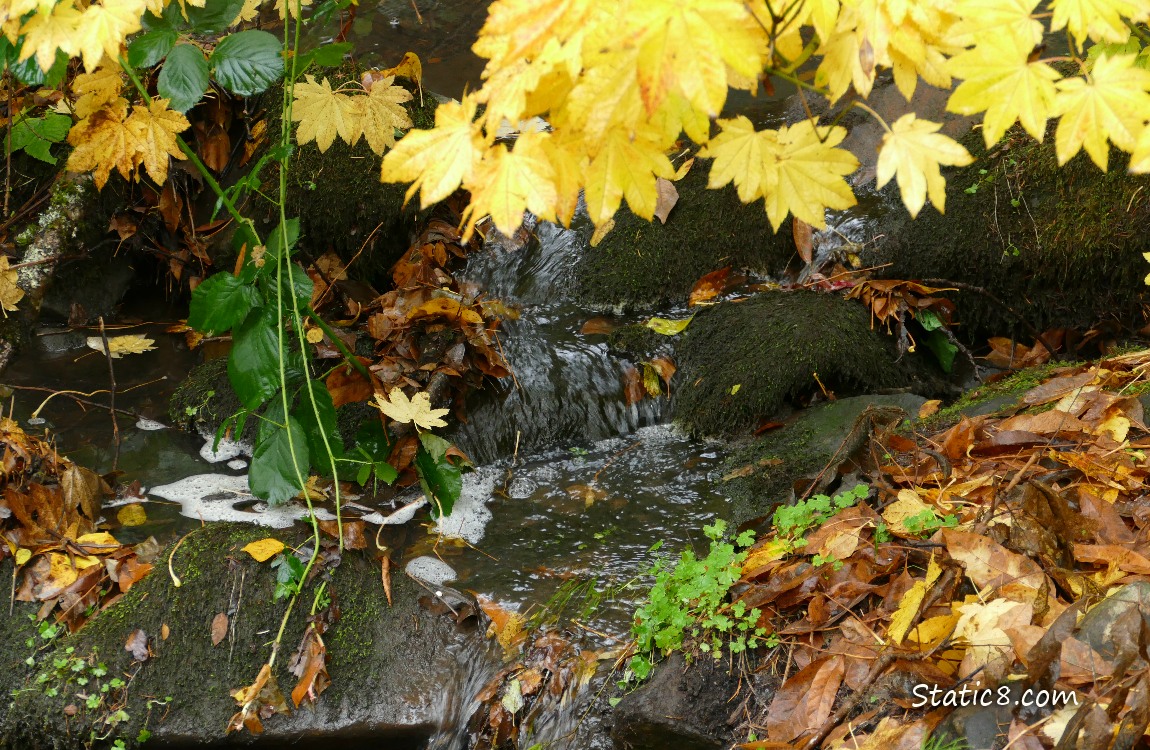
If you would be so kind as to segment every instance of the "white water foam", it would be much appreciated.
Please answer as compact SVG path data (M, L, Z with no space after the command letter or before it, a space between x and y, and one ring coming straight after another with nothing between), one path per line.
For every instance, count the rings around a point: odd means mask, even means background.
M213 436L209 436L200 451L200 456L209 463L215 463L229 461L240 456L251 455L252 447L247 443L235 441L227 438L221 438L217 446Z
M450 515L439 518L436 525L437 532L445 536L463 539L471 544L478 544L484 535L487 524L492 520L492 512L486 507L487 501L491 498L497 478L506 470L499 466L487 466L463 475L463 485L460 498L455 503Z
M439 559L431 556L421 556L412 559L405 567L405 572L410 576L430 586L440 586L457 578L458 574L451 566Z
M258 501L249 509L239 509L233 506L236 502L252 500L247 476L235 476L215 474L202 474L188 477L173 483L153 488L149 494L174 502L181 503L183 515L208 521L223 521L251 523L272 528L286 528L307 515L306 507L293 502L274 507ZM316 517L322 520L332 520L336 517L325 509L316 508Z
M154 431L167 429L167 425L160 422L144 418L139 418L135 426L138 429L145 431Z

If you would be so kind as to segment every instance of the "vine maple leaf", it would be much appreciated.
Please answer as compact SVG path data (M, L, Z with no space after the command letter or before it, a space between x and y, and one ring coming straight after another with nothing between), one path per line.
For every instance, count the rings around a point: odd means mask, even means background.
M483 188L472 193L474 199L469 209L476 218L489 213L498 230L509 237L520 226L525 209L546 220L554 220L554 207L557 197L554 181L554 170L543 148L543 142L549 138L546 133L530 131L519 136L512 151L500 144L486 154L476 171L475 180Z
M1056 152L1059 164L1064 164L1084 147L1095 164L1103 171L1107 171L1109 152L1108 139L1121 149L1131 151L1135 146L1150 108L1150 71L1135 66L1136 55L1120 55L1112 57L1102 54L1096 61L1088 77L1069 77L1058 82L1054 113L1061 115L1055 136Z
M72 128L68 136L68 141L74 148L67 161L67 170L75 172L93 172L94 181L98 188L102 188L106 182L112 169L116 169L124 178L129 178L134 165L135 145L134 138L123 122L127 114L128 103L121 98L98 110Z
M777 141L777 133L768 130L756 131L748 118L741 115L735 118L717 121L721 131L711 140L702 156L709 156L713 158L709 175L708 187L713 189L734 182L740 201L747 203L763 196L764 173L761 167L767 149L772 148Z
M777 143L766 141L767 147L763 160L765 201L768 218L775 232L789 213L814 227L825 228L825 212L827 208L839 210L855 205L856 199L850 187L843 178L858 168L858 160L848 151L836 147L846 137L847 131L841 127L816 127L811 121L806 120L778 129Z
M329 148L337 136L349 144L357 142L363 131L362 122L363 109L355 97L333 90L329 81L325 78L318 84L312 75L307 75L305 83L297 83L294 88L295 98L292 110L292 121L299 123L297 139L300 144L314 141L321 153Z
M466 97L464 103L448 102L437 107L435 114L436 121L434 130L410 130L384 158L381 169L381 179L385 182L412 182L405 195L405 202L419 190L421 198L421 206L425 208L447 198L465 180L470 181L480 157L482 140L473 123L476 111L476 102Z
M676 172L655 139L641 132L632 137L623 129L614 129L609 132L601 149L588 166L585 178L585 196L588 212L593 222L598 226L610 220L625 196L631 212L648 220L652 219L657 202L656 177L670 178Z
M70 56L74 55L78 50L76 39L82 15L70 2L60 2L49 12L37 11L19 30L24 36L19 59L23 61L35 55L37 63L43 71L48 71L55 62L57 49Z
M950 138L937 132L942 125L930 121L917 119L915 113L907 113L898 119L884 136L876 167L877 184L880 189L896 175L903 201L912 217L916 217L923 206L928 195L932 204L942 213L945 208L945 180L940 173L940 165L963 166L972 163L972 158L965 148Z
M405 130L412 127L411 119L402 104L412 99L412 94L402 87L393 85L394 76L375 81L367 95L352 97L353 105L358 107L358 119L362 132L373 152L381 156L387 148L395 147L395 129Z
M0 256L0 307L4 312L16 310L19 302L25 295L24 290L18 286L18 270L10 269L7 256Z
M142 163L153 180L161 186L167 179L169 156L179 159L185 158L177 143L176 135L189 127L190 123L183 114L168 109L168 99L153 99L149 106L135 105L132 114L124 124L133 138L136 151L135 158L137 164Z
M374 406L394 421L400 423L413 423L417 428L430 429L436 427L444 427L448 424L440 418L448 413L450 409L432 409L430 403L430 395L426 392L418 392L410 400L400 387L394 387L387 398L377 393L374 397Z
M83 73L76 76L72 85L72 92L79 95L74 108L75 115L82 119L87 117L97 110L117 100L123 87L123 81L119 68L106 65L91 73Z
M1029 134L1040 142L1043 138L1046 124L1056 93L1054 83L1061 76L1046 63L1029 61L1033 47L1029 39L1021 39L1006 33L987 34L974 48L951 58L947 67L954 76L963 80L951 95L947 107L949 111L969 115L985 111L983 133L987 146L995 144L1015 121L1019 121Z
M986 33L1007 33L1021 40L1027 40L1033 46L1041 42L1043 31L1042 23L1032 16L1039 0L959 0L954 10L961 18L950 30L950 37L954 43L964 46L973 46Z
M141 28L140 18L145 10L145 3L141 0L102 0L98 3L92 2L85 10L81 20L76 43L77 48L82 57L85 69L90 72L95 70L106 54L110 60L117 60L124 39Z
M1112 42L1125 42L1130 36L1130 31L1122 18L1125 17L1137 22L1145 21L1150 13L1145 2L1138 0L1052 0L1051 5L1053 15L1051 22L1051 30L1056 31L1066 27L1079 45L1087 38L1097 41Z

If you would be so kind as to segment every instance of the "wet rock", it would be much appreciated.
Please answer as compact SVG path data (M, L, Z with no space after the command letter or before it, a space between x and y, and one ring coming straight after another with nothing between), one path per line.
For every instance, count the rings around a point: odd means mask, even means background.
M1056 326L1085 330L1102 320L1140 328L1147 294L1143 253L1150 250L1150 235L1144 229L1150 218L1150 177L1127 174L1124 158L1115 151L1108 171L1102 174L1083 152L1062 167L1057 164L1052 131L1041 145L1019 131L1009 132L1004 141L987 150L980 130L961 140L977 161L967 168L948 171L945 217L929 206L912 222L898 208L890 210L883 237L862 256L866 266L890 264L880 272L888 278L910 279L942 278L982 287L1026 318L1039 332ZM1014 333L1028 340L1032 337L998 303L977 292L959 291L945 295L957 304L958 334L979 344L987 336Z
M640 688L624 697L615 710L612 738L616 750L717 750L727 746L731 733L728 719L732 711L729 701L738 688L739 674L728 672L726 663L704 658L688 666L680 653L674 653L656 668L648 681Z
M912 358L896 364L897 355L892 338L872 329L866 308L836 295L803 291L764 293L740 303L724 303L699 312L684 334L678 350L679 364L675 418L694 432L707 435L735 435L752 431L764 419L772 416L787 400L817 393L821 385L843 395L908 385L911 379L906 365Z
M664 304L685 304L695 282L705 274L731 265L734 269L770 273L781 270L795 254L790 218L785 221L777 234L772 231L761 202L742 204L732 186L712 191L706 188L711 161L698 158L688 174L676 184L680 198L665 224L647 222L623 207L615 216L615 226L597 247L587 249L572 272L578 298L590 307L649 310Z
M1021 697L1023 689L1020 683L1015 683L1010 686L1011 698L1002 705L997 702L989 706L972 705L959 707L948 715L933 732L931 738L940 747L945 747L949 743L971 750L991 750L996 747L1002 747L1005 743L1013 716L1014 706Z
M0 677L4 691L17 690L3 721L1 746L29 750L74 748L104 714L84 709L75 684L58 686L58 695L49 696L35 677L70 647L80 656L94 655L108 666L110 675L132 675L125 720L115 731L131 745L145 722L156 743L170 748L219 744L237 706L229 691L251 684L265 661L284 612L285 600L273 601L275 572L239 551L244 544L268 536L268 530L233 524L211 524L193 533L172 557L172 569L183 581L177 588L164 565L172 549L163 552L154 571L120 600L77 633L54 641L36 657L36 667L26 667L23 660L35 651L25 646L28 614L20 609L0 627L4 670ZM447 686L463 684L485 651L479 636L423 609L416 602L422 590L402 574L392 577L393 606L388 605L379 577L379 562L363 552L346 551L327 588L343 614L325 635L332 683L316 705L266 719L262 745L276 748L303 738L319 748L366 735L386 747L422 747L446 717L453 699ZM302 636L310 594L290 619L274 674L287 695L296 683L287 666ZM152 657L135 664L123 644L138 627L148 635ZM220 613L229 613L234 629L217 647L212 645L211 622ZM283 537L292 545L307 542L306 532ZM163 699L172 696L167 707L148 706L149 698ZM69 718L63 710L70 703L81 707L80 713ZM233 743L250 744L250 735L232 735Z
M1123 645L1136 638L1136 629L1133 633L1128 629L1139 627L1138 620L1130 621L1129 613L1133 611L1146 616L1150 611L1150 582L1136 582L1121 587L1089 611L1081 620L1076 638L1086 643L1103 658L1110 660L1116 659Z

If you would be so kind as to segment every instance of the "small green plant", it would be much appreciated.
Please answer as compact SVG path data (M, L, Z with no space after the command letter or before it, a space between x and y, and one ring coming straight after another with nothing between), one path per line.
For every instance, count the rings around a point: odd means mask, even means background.
M908 532L922 537L926 537L934 534L934 532L942 528L955 528L958 524L958 519L954 514L950 514L940 517L935 514L933 510L928 508L911 517L906 518L903 523Z
M866 497L869 492L869 486L860 483L852 489L838 494L832 498L826 495L816 495L789 506L781 506L776 509L773 518L773 525L780 539L787 542L791 550L797 549L806 545L805 535L808 531L821 525L838 513Z
M720 659L724 644L733 653L740 653L760 642L771 645L764 628L757 626L761 612L756 608L748 610L744 602L729 603L727 599L730 589L739 579L746 551L736 551L736 547L747 548L755 539L752 531L743 532L732 543L724 540L726 523L718 520L702 530L711 541L708 554L700 560L690 548L683 552L675 566L667 568L665 559L658 560L647 573L656 578L646 602L636 610L632 631L636 639L636 652L629 664L628 675L622 684L626 684L632 677L640 682L647 677L658 657L677 650L686 651L691 647Z

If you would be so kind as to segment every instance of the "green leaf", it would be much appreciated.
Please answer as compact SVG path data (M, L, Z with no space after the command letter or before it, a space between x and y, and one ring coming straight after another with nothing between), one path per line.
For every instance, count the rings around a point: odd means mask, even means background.
M241 402L248 409L256 409L275 394L279 386L279 361L278 318L274 309L255 309L233 333L233 343L228 362L229 379Z
M297 73L301 72L309 65L314 64L320 67L337 67L342 64L345 57L352 49L352 44L347 42L324 45L301 56L297 69Z
M933 353L945 373L951 372L958 349L943 330L934 330L929 332L924 342L925 346Z
M694 318L693 314L691 317L680 320L674 320L656 317L650 318L646 324L647 327L660 334L670 336L676 335L682 332Z
M208 278L193 291L188 318L188 323L191 327L208 335L224 333L242 322L255 307L259 306L262 300L258 290L250 284L243 283L229 272L220 272Z
M446 452L450 445L447 441L430 433L420 433L420 445L415 456L414 463L424 493L435 501L432 505L432 516L449 515L462 490L462 482L460 468L447 459Z
M300 309L306 308L310 303L314 288L314 282L303 268L296 264L289 265L289 282L297 308Z
M283 75L284 67L280 43L271 33L257 30L249 30L232 34L224 38L215 48L209 60L212 74L218 82L234 94L247 97L263 92Z
M258 444L253 453L249 476L249 484L254 495L274 505L285 502L300 493L297 472L306 477L309 471L309 457L306 436L302 427L295 419L289 417L286 425L276 428L269 437Z
M13 60L7 64L8 69L19 82L31 86L45 86L54 87L62 81L67 69L69 58L64 52L57 51L55 61L47 73L40 68L35 56L30 57L22 61ZM19 51L19 45L15 48L17 56Z
M915 317L922 327L927 331L934 331L945 327L945 325L936 313L930 310L921 310L916 313Z
M50 154L50 147L54 144L63 141L71 127L71 118L64 114L49 112L42 117L34 118L25 117L19 120L11 130L11 145L13 151L24 150L27 154L50 164L56 164L56 158Z
M276 226L268 236L266 245L268 260L273 264L284 252L284 238L285 232L283 228L286 228L287 248L289 254L299 240L299 218L292 218L287 220L285 224Z
M175 29L167 25L162 25L155 29L141 34L135 37L128 47L128 60L130 65L135 68L149 68L159 63L173 48L177 39L178 35Z
M334 474L327 450L329 448L337 462L336 466L340 467L338 460L344 456L343 445L336 422L336 413L331 396L323 382L312 382L312 389L316 409L312 407L306 388L301 392L300 401L293 415L302 427L305 433L310 454L317 471L331 478ZM324 445L323 435L328 437L328 446ZM345 480L347 471L343 470ZM319 419L315 418L318 410Z
M244 5L244 0L209 0L200 8L195 7L189 3L186 8L188 22L194 31L201 33L214 33L224 31L236 21Z
M190 109L201 100L209 85L209 75L208 64L201 50L193 44L179 44L171 50L161 70L157 83L157 89L160 97L170 99L169 108L182 113Z

